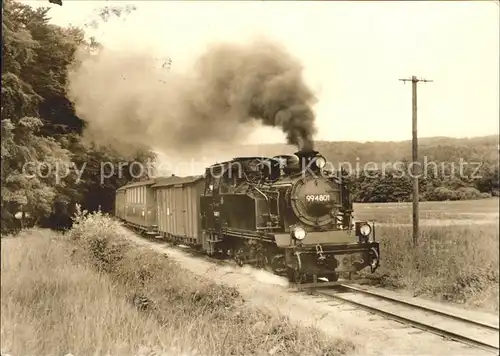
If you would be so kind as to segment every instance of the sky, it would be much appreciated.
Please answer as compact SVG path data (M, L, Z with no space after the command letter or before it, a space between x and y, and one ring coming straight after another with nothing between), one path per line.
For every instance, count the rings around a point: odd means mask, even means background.
M418 84L418 133L420 137L438 136L465 137L499 134L499 6L492 1L450 2L413 1L403 2L285 2L247 1L243 2L187 1L97 1L65 0L62 7L41 0L21 1L34 6L50 6L52 22L59 25L83 25L91 16L93 9L107 5L134 4L138 9L126 18L105 24L93 33L103 45L119 49L145 48L160 59L171 56L173 70L188 71L196 57L212 43L228 41L244 42L256 35L265 36L280 42L303 63L305 80L318 96L318 102L314 108L318 131L315 140L344 141L382 141L411 139L411 83L404 83L398 80L415 76L434 81ZM277 129L257 127L247 141L252 143L284 142L284 135Z

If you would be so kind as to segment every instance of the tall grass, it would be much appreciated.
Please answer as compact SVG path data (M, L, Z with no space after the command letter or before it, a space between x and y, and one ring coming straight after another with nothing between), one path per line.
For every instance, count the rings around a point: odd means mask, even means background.
M74 355L177 355L181 354L200 355L339 355L355 348L350 341L328 338L314 329L292 325L285 317L275 318L247 306L236 290L222 285L218 285L190 274L165 256L146 249L131 245L119 235L119 223L99 213L89 214L79 212L73 228L65 237L43 230L24 237L2 239L1 332L2 351L15 355L63 355L70 352Z
M498 310L499 256L499 228L498 223L483 225L429 226L421 226L418 247L414 248L412 242L412 228L407 226L382 226L377 228L377 234L381 239L381 266L375 276L386 286L409 289L417 295L423 295L445 300L461 303L466 303L493 310Z

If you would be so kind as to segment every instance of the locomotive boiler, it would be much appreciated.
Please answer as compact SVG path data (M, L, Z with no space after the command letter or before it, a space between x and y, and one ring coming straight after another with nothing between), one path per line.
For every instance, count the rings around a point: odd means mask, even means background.
M250 264L271 269L275 274L285 275L292 281L298 283L309 281L314 277L326 277L330 281L337 281L340 272L356 272L368 267L374 272L379 265L379 243L375 241L374 226L366 221L354 221L348 181L341 173L326 169L327 160L316 151L309 151L267 158L259 157L242 157L208 167L205 172L204 187L200 199L200 210L203 248L207 253L224 258L233 258L241 264Z

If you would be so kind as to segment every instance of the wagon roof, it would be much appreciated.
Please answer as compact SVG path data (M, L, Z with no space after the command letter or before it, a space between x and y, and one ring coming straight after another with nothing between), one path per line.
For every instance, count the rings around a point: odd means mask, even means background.
M180 184L182 185L186 184L190 184L198 181L204 178L203 177L202 175L195 175L197 176L193 176L179 177L177 176L163 177L157 179L155 184L152 186L153 188L164 187Z
M118 191L134 187L145 186L151 185L157 182L156 181L155 179L147 179L149 180L140 181L131 183L121 187L118 189L116 190Z

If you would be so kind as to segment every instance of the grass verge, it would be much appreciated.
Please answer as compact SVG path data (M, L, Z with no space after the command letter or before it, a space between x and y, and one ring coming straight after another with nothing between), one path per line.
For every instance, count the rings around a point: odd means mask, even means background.
M440 300L444 300L471 305L492 311L499 311L499 267L499 228L498 223L477 225L437 226L421 226L418 248L414 248L412 242L412 226L383 226L377 227L377 234L381 243L381 268L372 276L380 281L383 286L410 290L416 295L421 295Z
M350 341L328 338L315 329L292 325L286 317L274 318L248 307L235 289L211 283L189 273L164 256L131 244L118 236L118 223L98 213L77 216L73 229L65 237L46 230L23 233L19 237L2 238L1 333L2 352L8 352L12 355L63 355L70 352L74 355L244 355L341 355L355 348Z

